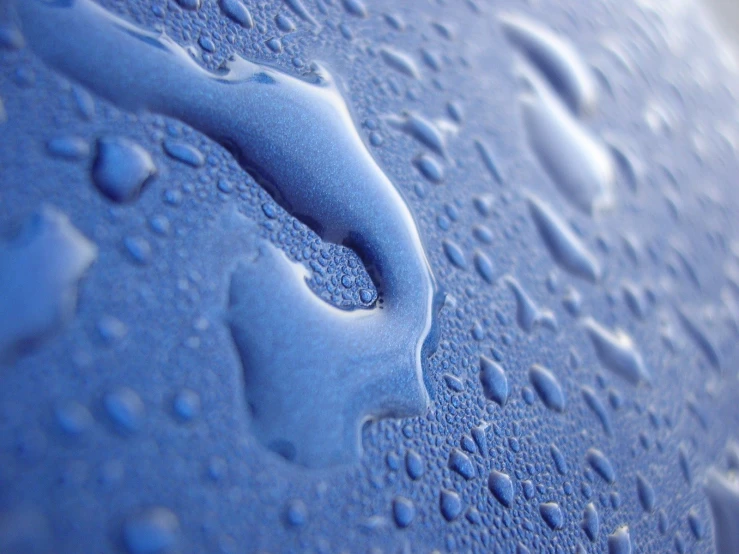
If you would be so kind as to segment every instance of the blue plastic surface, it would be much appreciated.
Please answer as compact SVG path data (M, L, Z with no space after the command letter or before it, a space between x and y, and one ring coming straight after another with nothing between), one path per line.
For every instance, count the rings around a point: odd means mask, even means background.
M0 12L0 552L606 552L739 552L738 342L739 334L739 195L735 185L739 139L736 65L698 7L686 2L543 2L300 0L2 0Z

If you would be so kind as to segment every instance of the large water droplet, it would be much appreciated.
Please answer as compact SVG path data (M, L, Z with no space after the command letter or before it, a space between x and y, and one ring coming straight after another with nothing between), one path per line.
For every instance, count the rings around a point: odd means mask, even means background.
M71 224L66 216L52 207L45 206L30 218L13 240L0 246L0 313L14 316L0 318L0 358L11 358L38 344L47 336L57 330L73 316L76 307L77 283L96 257L98 249Z

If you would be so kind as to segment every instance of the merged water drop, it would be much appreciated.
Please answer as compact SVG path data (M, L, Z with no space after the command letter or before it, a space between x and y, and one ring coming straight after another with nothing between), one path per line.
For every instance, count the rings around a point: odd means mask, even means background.
M233 58L216 72L206 71L166 35L147 32L111 14L89 0L49 4L35 1L14 3L27 41L37 55L51 66L123 108L150 111L178 119L230 149L240 164L288 211L314 229L323 239L352 247L370 269L383 296L383 307L349 312L333 308L315 297L305 284L305 272L272 247L260 246L256 257L239 265L231 278L229 316L233 338L242 360L254 434L272 449L303 465L322 466L351 461L358 455L358 428L364 418L423 414L429 401L421 371L422 348L432 349L431 333L435 310L434 281L413 219L401 196L369 154L354 125L344 101L325 70L315 67L309 80L298 79L241 58ZM171 157L193 166L202 164L202 154L188 144L166 141L163 148ZM288 6L304 21L314 22L300 0L289 0ZM233 2L221 2L234 13L239 10Z

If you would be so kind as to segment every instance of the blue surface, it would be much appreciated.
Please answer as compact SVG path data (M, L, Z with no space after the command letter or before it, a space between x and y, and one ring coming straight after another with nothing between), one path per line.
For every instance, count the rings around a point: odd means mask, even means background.
M0 552L643 552L736 552L739 547L739 466L736 347L739 330L739 250L737 246L737 73L698 8L680 3L603 3L363 2L356 0L214 1L6 0L0 4L0 488Z

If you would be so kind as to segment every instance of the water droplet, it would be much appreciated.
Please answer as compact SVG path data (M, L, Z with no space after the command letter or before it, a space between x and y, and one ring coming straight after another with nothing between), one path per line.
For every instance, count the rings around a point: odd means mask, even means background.
M529 378L531 383L544 404L548 408L557 412L563 412L565 408L566 404L564 393L558 380L552 372L541 365L535 364L529 369Z
M405 528L409 526L415 517L416 513L415 507L411 500L401 496L397 496L393 501L393 514L395 522L399 528Z
M502 183L502 179L496 163L488 146L480 140L475 140L475 146L482 161L488 171L497 183Z
M501 406L505 406L509 395L509 387L506 375L502 367L492 360L482 355L480 361L480 378L484 394L489 399L495 402Z
M93 163L92 172L93 182L100 192L110 199L116 202L129 202L137 198L141 190L147 182L156 172L156 168L150 154L136 143L123 137L106 137L98 140L95 159Z
M245 395L252 412L251 426L254 436L264 445L303 465L323 467L353 461L359 456L358 435L362 421L369 417L401 417L424 414L429 401L423 380L422 358L434 350L437 304L433 277L414 220L400 193L373 159L352 121L351 112L328 71L316 65L305 81L234 55L216 72L208 71L165 34L146 31L86 0L61 6L35 2L17 2L16 11L25 37L35 54L62 74L125 110L149 112L171 118L226 147L240 166L266 187L281 206L300 218L327 240L353 248L364 264L377 269L378 288L383 289L383 307L343 311L321 300L305 284L306 271L269 244L258 242L230 275L228 302L229 327L243 368ZM299 18L315 23L300 0L286 0L286 4ZM303 393L307 387L322 392L308 399ZM267 337L282 337L280 345ZM361 396L348 392L362 389Z
M225 15L234 22L246 29L250 29L254 27L253 19L249 11L243 3L242 0L219 0L219 6Z
M157 506L146 509L135 515L131 516L125 521L123 529L123 541L131 554L155 554L167 552L175 547L179 531L179 521L175 514L166 507Z
M457 448L453 448L450 453L448 465L450 469L462 476L465 480L469 480L475 476L475 471L471 459L463 452Z
M286 5L299 17L304 21L316 26L318 25L315 19L311 15L301 0L285 0Z
M560 530L564 525L564 517L560 506L555 502L545 502L540 504L539 508L541 516L545 523L553 530Z
M687 450L684 444L681 444L678 450L679 464L684 478L689 485L692 484L692 473L689 461Z
M607 435L610 436L612 431L611 421L605 406L592 388L587 386L582 386L582 393L586 404L598 419Z
M609 151L572 117L535 74L529 72L524 75L528 90L520 96L525 126L529 142L537 158L566 199L583 212L591 215L601 210L609 208L614 204L614 184L615 172Z
M550 447L550 453L554 462L556 468L558 472L562 475L566 475L569 470L568 465L564 456L556 445L552 444Z
M636 349L631 338L619 329L614 332L608 330L591 318L587 318L584 322L585 327L595 349L597 357L606 368L625 379L632 384L636 384L641 381L650 382L650 376L639 353Z
M463 509L461 498L456 492L450 490L444 489L440 492L440 511L445 519L450 522L455 520L461 513Z
M380 49L380 54L383 60L389 67L402 74L415 79L420 79L420 73L415 63L411 57L404 53L392 48L386 46Z
M636 481L638 498L645 512L652 512L655 506L655 502L656 502L654 489L649 481L641 474L637 472Z
M424 473L424 464L423 459L415 450L409 449L406 453L405 462L406 470L410 478L414 480L420 479Z
M413 160L413 164L428 181L434 184L440 184L444 179L444 171L442 166L432 157L425 154L421 154Z
M198 149L191 145L183 142L170 139L163 141L164 152L173 159L195 168L201 167L205 161L205 157Z
M560 266L572 274L591 282L597 282L601 275L601 270L597 260L588 250L585 246L567 226L565 222L555 215L553 211L541 201L533 196L529 196L529 206L531 215L538 230L551 255Z
M704 523L702 519L694 508L689 511L687 519L689 527L694 537L698 540L702 539L705 533L705 527Z
M299 499L294 499L288 503L285 515L286 522L293 527L300 527L304 525L308 518L308 511L304 502Z
M458 378L447 373L444 377L445 382L450 389L455 392L460 392L464 390L464 383Z
M721 367L720 359L718 355L718 351L709 338L708 335L695 320L694 318L688 316L685 312L676 307L676 312L681 323L685 331L696 344L702 352L713 368L720 371Z
M464 269L468 266L462 249L453 241L446 239L442 243L443 249L448 259L452 265L460 269Z
M144 405L137 393L128 387L120 387L104 395L103 405L116 430L123 434L133 433L140 428L144 414Z
M105 344L109 345L122 339L127 333L127 328L125 324L113 316L105 315L100 318L97 324L97 330L100 337Z
M280 13L275 18L275 24L279 30L285 33L290 33L295 31L296 27L293 21L289 17L284 14Z
M608 550L609 554L631 554L632 550L631 545L631 541L628 526L622 526L613 533L608 536Z
M510 507L514 498L514 489L512 481L508 474L493 469L490 474L488 480L488 486L491 492L501 505L506 507Z
M503 14L500 19L504 33L508 41L526 57L527 61L546 77L551 85L563 99L573 112L579 114L593 112L597 99L597 86L592 74L575 49L567 42L546 28L522 16L509 14Z
M646 315L646 308L644 300L640 290L634 285L630 283L623 284L624 299L626 304L631 311L638 319L643 320Z
M599 517L596 507L593 503L589 503L585 508L583 515L582 527L591 542L595 542L598 535L600 526Z
M491 245L494 240L494 236L492 231L489 227L482 225L477 225L472 228L472 234L474 238L483 244L487 245Z
M494 284L494 271L492 262L486 254L479 250L475 250L473 254L473 260L476 271L482 277L484 281L490 284Z
M23 37L19 29L5 22L0 25L0 48L11 51L23 49L24 44Z
M707 474L704 489L709 501L713 521L715 546L718 554L731 554L739 552L739 527L736 523L739 519L739 482L736 472L720 473L716 468L710 468Z
M194 11L199 9L201 5L201 0L176 0L177 4L184 9Z
M72 161L86 158L89 154L89 145L83 138L74 136L63 136L51 139L47 143L47 150L50 155L58 158Z
M194 391L190 389L183 389L182 391L178 392L173 401L173 408L175 416L181 421L186 422L191 421L199 415L201 410L201 404L199 395Z
M368 14L367 9L364 3L360 0L341 0L345 10L351 15L361 18L366 18Z
M609 459L599 450L591 447L586 454L586 460L596 473L605 481L610 484L614 484L616 477L615 472Z
M401 117L388 117L388 122L395 127L401 130L409 135L441 157L446 157L446 146L443 134L435 124L417 113L410 112Z
M71 224L66 216L52 207L44 206L25 223L17 236L13 240L0 245L0 290L13 293L0 295L0 313L14 315L0 319L0 358L11 358L37 345L46 337L58 330L72 318L76 307L77 283L96 258L97 250L94 244L89 241Z
M517 304L517 321L520 328L529 333L545 321L555 321L554 316L551 312L542 312L528 295L520 284L512 276L505 276L504 280L514 294Z
M153 255L151 245L145 238L136 236L124 237L123 245L129 255L133 261L140 265L145 265L150 263Z
M87 408L78 402L71 401L58 406L55 410L55 414L57 422L62 431L71 436L80 436L91 428L93 424L93 420L92 416Z

